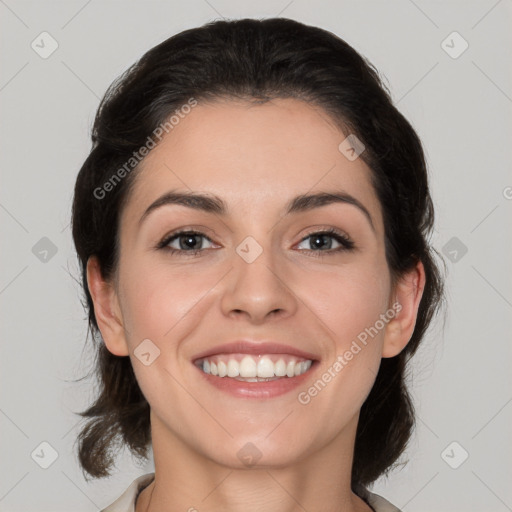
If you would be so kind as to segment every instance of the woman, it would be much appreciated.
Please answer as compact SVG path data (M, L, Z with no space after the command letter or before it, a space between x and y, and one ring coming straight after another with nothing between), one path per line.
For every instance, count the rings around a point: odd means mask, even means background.
M149 51L109 88L99 108L93 128L93 147L77 178L73 208L73 236L79 258L90 326L97 339L99 397L82 415L90 419L79 435L78 457L84 471L96 478L109 476L116 447L127 445L135 456L145 460L151 443L156 471L140 477L105 512L280 510L385 511L398 509L366 488L392 468L405 448L414 424L413 407L403 379L409 361L443 299L443 282L429 242L434 216L421 141L409 123L395 108L374 67L345 42L329 32L291 20L279 19L219 21L175 35Z

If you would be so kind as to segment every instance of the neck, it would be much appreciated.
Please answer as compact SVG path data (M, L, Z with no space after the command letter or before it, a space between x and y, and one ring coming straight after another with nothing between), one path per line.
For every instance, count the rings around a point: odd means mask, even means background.
M354 441L357 418L336 438L328 445L313 454L304 456L292 466L280 467L275 466L238 468L229 467L204 456L170 433L158 419L152 415L151 423L155 469L155 479L140 495L136 504L136 512L203 512L237 512L241 510L245 512L294 512L308 510L322 510L328 512L370 512L370 507L351 491L350 483Z

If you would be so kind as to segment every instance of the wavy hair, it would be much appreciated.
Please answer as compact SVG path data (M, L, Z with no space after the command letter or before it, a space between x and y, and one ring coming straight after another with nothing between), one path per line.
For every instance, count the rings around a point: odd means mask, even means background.
M79 415L88 419L78 436L78 458L83 471L95 478L108 477L119 447L126 445L137 458L146 459L151 441L149 405L140 389L128 356L120 357L109 352L101 338L86 277L87 260L94 255L98 257L103 277L111 277L117 265L119 253L118 232L120 215L137 170L136 166L100 200L97 196L99 188L112 179L155 130L192 97L198 101L224 98L263 102L276 98L294 98L321 107L345 133L355 134L366 148L360 156L370 168L372 182L383 210L386 257L393 283L420 260L425 265L426 281L413 334L405 349L395 357L382 359L376 380L361 410L356 436L352 474L352 489L356 492L390 470L404 451L414 427L414 408L405 383L408 360L416 351L444 297L444 280L435 259L439 255L429 241L434 222L434 209L429 189L426 162L420 139L411 125L392 103L390 94L373 65L342 39L328 31L285 18L215 21L174 35L148 51L109 87L98 108L92 131L92 148L77 176L72 211L72 233L79 261L82 283L95 352L94 370L99 389L94 403Z

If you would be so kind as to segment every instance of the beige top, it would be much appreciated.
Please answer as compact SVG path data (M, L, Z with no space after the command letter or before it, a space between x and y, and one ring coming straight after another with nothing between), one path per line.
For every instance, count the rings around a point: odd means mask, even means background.
M154 473L148 473L135 479L122 495L114 502L99 512L135 512L135 503L140 492L152 482L154 478ZM367 494L362 498L365 500L375 512L401 512L401 511L379 495L366 491Z

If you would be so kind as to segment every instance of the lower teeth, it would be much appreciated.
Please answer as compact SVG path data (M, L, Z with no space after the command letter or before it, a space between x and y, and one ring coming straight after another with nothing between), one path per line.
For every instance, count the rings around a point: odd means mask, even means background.
M279 379L284 377L261 378L259 377L252 378L236 377L232 377L236 380L248 382L262 382L271 381Z

